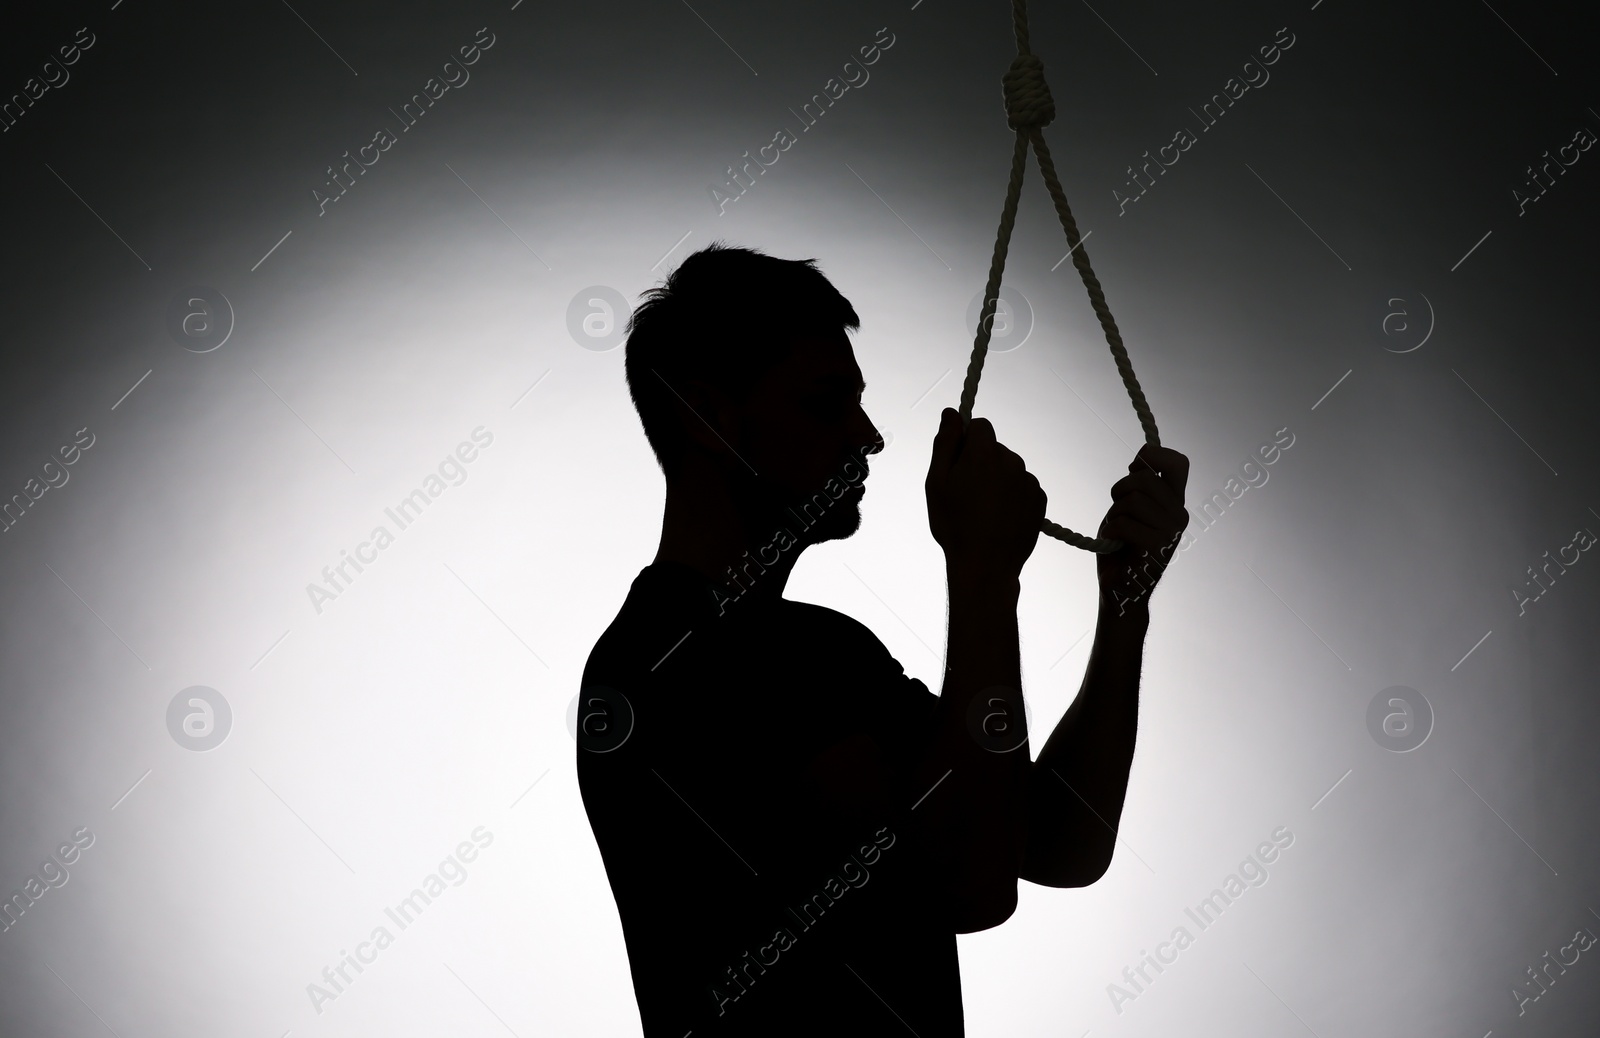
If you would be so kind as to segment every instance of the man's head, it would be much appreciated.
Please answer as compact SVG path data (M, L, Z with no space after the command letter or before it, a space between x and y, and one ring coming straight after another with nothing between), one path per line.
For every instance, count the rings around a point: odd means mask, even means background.
M882 449L878 432L859 405L863 382L846 330L860 327L856 312L810 260L785 260L716 243L686 258L661 287L649 290L629 321L624 365L631 396L670 488L721 482L750 517L795 528L794 519L779 519L788 508L800 513L809 531L793 530L811 542L850 535L859 525L859 490L831 497L841 484L860 487L867 473L864 457Z

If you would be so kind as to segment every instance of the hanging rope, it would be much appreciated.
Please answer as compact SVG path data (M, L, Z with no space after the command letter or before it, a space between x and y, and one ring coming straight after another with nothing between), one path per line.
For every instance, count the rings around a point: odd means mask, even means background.
M1041 131L1055 116L1055 106L1043 74L1043 62L1030 51L1025 0L1012 0L1018 53L1002 81L1008 123L1016 132L1010 175L973 349L961 395L959 411L964 424L969 421L991 334L991 329L1025 169L1028 146L1032 146L1068 242L1073 263L1081 275L1094 310L1106 334L1109 348L1150 445L1160 445L1157 427L1136 377L1102 289L1092 269ZM1116 539L1088 537L1045 519L1040 531L1077 547L1099 553L1113 552L1123 545Z

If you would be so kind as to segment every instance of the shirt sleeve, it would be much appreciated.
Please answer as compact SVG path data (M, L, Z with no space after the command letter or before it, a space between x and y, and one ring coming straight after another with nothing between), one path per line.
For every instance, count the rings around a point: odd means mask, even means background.
M829 610L834 623L858 646L863 668L863 688L870 689L873 708L866 713L870 733L887 755L891 769L900 775L909 775L931 744L939 721L940 699L923 681L907 674L904 667L870 629L852 617Z

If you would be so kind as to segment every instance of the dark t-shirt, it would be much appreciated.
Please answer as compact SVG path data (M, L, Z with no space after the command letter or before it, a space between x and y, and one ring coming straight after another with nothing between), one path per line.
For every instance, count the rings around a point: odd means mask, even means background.
M964 1034L957 949L929 852L906 822L921 790L912 775L937 726L939 698L905 671L867 627L832 609L787 600L727 602L699 572L678 563L657 563L642 569L616 618L597 642L584 669L577 768L582 795L619 910L644 1032L650 1038L721 1035L827 1035L912 1030L922 1038Z

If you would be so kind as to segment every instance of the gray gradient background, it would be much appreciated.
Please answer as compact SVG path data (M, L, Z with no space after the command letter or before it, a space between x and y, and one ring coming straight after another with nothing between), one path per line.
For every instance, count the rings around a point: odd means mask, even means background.
M567 332L567 305L592 284L635 298L690 251L716 239L816 259L864 317L856 340L869 413L894 439L875 466L858 535L807 553L788 592L867 622L914 675L937 687L944 616L941 558L928 532L920 486L939 407L955 404L971 341L963 316L986 274L1010 151L998 83L1014 52L1006 3L554 4L190 4L121 0L8 18L0 92L13 92L84 25L97 41L0 141L6 339L0 496L10 499L83 426L96 442L1 540L0 890L16 890L59 842L86 825L96 841L0 941L0 1033L37 1036L630 1034L638 1030L621 930L579 797L565 716L588 650L655 549L663 487L624 391L621 350L586 350ZM1589 952L1519 1018L1511 985L1599 917L1595 690L1600 561L1586 554L1521 616L1510 592L1580 527L1600 531L1593 355L1598 151L1589 151L1521 218L1510 194L1541 154L1600 124L1581 5L1281 3L1192 5L1035 3L1034 38L1060 111L1046 134L1166 444L1190 455L1192 508L1283 427L1295 443L1170 569L1152 605L1136 759L1115 863L1091 889L1024 888L1011 922L959 941L971 1035L1586 1035L1600 1022L1600 949ZM990 358L976 407L1042 479L1055 520L1092 532L1141 435L1073 266L1032 168L1005 279L1036 311L1028 342ZM1077 691L1095 611L1091 558L1045 539L1023 574L1024 684L1041 737ZM1279 825L1297 836L1268 874L1119 1014L1110 985ZM307 987L479 825L494 842L342 995L315 1011ZM497 37L470 74L321 217L311 196L340 152L365 142L482 25ZM494 443L320 615L305 591L480 424ZM1111 198L1142 151L1160 146L1282 26L1297 42L1123 217ZM220 350L192 353L165 330L167 301L191 284L225 293L237 324ZM1436 715L1430 739L1408 754L1381 749L1365 725L1368 702L1394 684L1421 690ZM167 732L167 703L192 684L217 688L234 712L225 742L196 753ZM800 135L796 109L885 25L896 41L816 127ZM709 199L724 167L786 126L801 139L723 216ZM1425 346L1395 353L1378 330L1384 299L1421 295L1436 315Z

